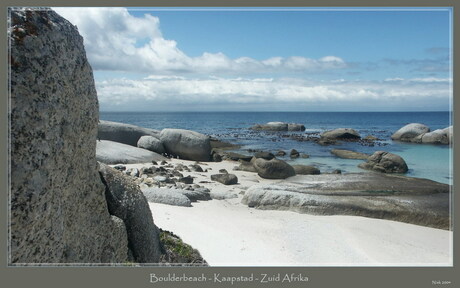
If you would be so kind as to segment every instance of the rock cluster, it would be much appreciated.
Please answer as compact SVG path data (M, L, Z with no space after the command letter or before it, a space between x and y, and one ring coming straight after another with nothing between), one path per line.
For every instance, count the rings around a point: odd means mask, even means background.
M305 126L301 124L294 123L276 122L269 122L265 124L257 124L250 128L250 129L254 130L275 131L305 131Z
M391 138L393 140L416 143L431 144L448 144L452 143L452 139L453 131L452 126L442 129L438 129L430 132L430 128L424 124L416 123L411 123L401 128L392 135Z
M143 136L150 136L158 138L160 131L152 129L145 128L123 123L114 122L110 121L100 120L98 126L98 140L106 140L126 144L126 145L137 146L139 139Z
M135 158L140 158L144 160L145 156L136 157L139 155L156 155L154 154L166 155L187 160L202 161L211 161L212 153L211 140L209 136L193 131L181 129L164 129L160 131L149 129L127 124L107 121L100 121L99 126L98 138L104 147L98 148L98 155L104 154L104 158L98 159L104 163L111 164L118 161L114 160L123 158L117 154L125 155L130 154L126 157L131 158L130 155L137 155L133 159L127 160L130 162L119 161L119 163L142 163L151 161L145 161L135 160ZM113 144L114 143L120 143L140 148L139 150L131 150L127 147ZM105 151L106 148L111 148L110 152ZM222 143L217 140L217 145ZM148 153L149 151L156 154Z

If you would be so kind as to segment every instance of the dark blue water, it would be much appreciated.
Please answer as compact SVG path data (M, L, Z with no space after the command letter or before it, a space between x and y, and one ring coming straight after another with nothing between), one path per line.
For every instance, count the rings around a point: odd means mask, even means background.
M355 166L363 161L359 160L340 159L330 154L331 149L346 149L366 153L372 153L379 150L391 152L402 156L406 161L410 170L408 176L426 178L445 183L451 183L452 149L447 146L411 144L395 142L391 141L390 136L401 127L410 123L422 123L428 126L433 130L445 128L451 125L451 116L449 112L100 112L100 119L131 124L152 129L177 128L192 130L234 143L243 145L240 150L255 149L275 152L279 150L286 150L295 149L311 156L307 159L298 159L294 162L318 166L324 172L340 169L344 172L358 172L363 171ZM373 135L384 141L378 142L385 146L368 147L354 143L345 143L329 146L321 146L313 142L301 142L286 138L280 135L318 133L337 128L352 128L358 131L362 137ZM277 121L303 124L307 128L305 132L283 132L279 133L261 132L255 133L247 128L264 122Z

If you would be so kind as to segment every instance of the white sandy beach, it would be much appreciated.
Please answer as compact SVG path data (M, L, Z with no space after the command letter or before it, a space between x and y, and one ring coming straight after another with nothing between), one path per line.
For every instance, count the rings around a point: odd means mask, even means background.
M223 161L223 162L200 163L203 169L213 169L206 172L185 172L183 176L192 175L196 183L212 190L235 194L238 198L194 202L190 208L153 203L150 206L155 224L160 228L171 231L198 250L211 266L449 266L453 265L452 252L452 231L438 229L392 221L353 216L318 216L285 211L259 210L241 204L242 195L247 188L257 183L275 183L281 180L269 180L261 178L255 173L232 170L236 162ZM219 169L225 169L239 178L238 184L227 186L210 180L210 175L218 173ZM193 164L193 161L188 161L173 159L171 163ZM126 168L151 166L151 164L129 164ZM198 183L205 180L212 183Z

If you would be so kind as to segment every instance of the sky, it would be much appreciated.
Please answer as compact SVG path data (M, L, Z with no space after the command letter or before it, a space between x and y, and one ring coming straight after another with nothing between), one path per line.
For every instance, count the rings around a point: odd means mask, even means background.
M92 67L101 111L446 111L451 110L452 95L451 38L451 10L447 8L419 8L405 9L387 8L321 8L317 9L267 8L198 9L194 8L80 8L54 8L55 11L75 25L83 37L88 60Z

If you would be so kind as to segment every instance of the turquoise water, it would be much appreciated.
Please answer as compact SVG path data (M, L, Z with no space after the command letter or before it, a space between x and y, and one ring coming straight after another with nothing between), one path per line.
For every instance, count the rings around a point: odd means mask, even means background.
M397 154L404 158L409 168L408 176L425 178L444 183L452 183L452 148L448 146L411 144L391 141L390 137L396 130L409 123L422 123L428 126L433 130L447 127L451 125L450 112L217 112L100 112L100 119L125 123L160 130L164 128L177 128L193 130L237 144L243 145L239 151L247 153L247 149L254 149L275 152L279 150L288 151L294 149L311 156L307 159L297 159L293 162L317 166L323 172L328 172L339 168L345 173L364 171L356 166L363 160L342 159L336 157L330 153L330 149L345 149L370 154L380 150ZM358 131L362 136L373 135L384 141L378 142L385 146L368 147L349 142L343 142L336 145L322 146L310 141L300 142L282 136L303 135L310 133L318 133L337 128L352 128ZM255 124L270 122L278 121L304 124L307 129L303 132L255 132L247 129ZM290 161L288 157L281 158Z

